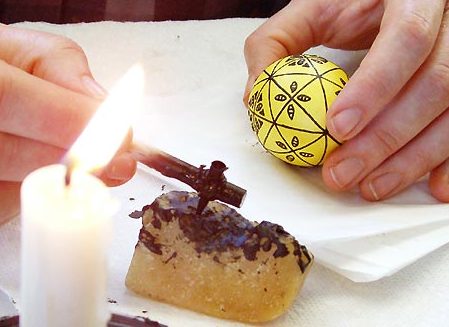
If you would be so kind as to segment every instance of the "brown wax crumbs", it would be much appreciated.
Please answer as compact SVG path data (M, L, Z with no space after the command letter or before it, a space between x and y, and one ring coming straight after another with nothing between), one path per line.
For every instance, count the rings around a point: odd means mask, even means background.
M175 252L177 251L173 252L171 256L165 261L162 262L165 264L166 264L171 260L177 256L177 252Z
M244 274L243 270L239 268L238 271L239 273Z
M159 219L155 219L150 223L152 224L154 228L159 229L161 229L161 221Z
M264 291L267 292L267 288L264 288Z
M140 211L137 210L129 214L129 217L134 219L138 219L142 217L143 213L144 212Z

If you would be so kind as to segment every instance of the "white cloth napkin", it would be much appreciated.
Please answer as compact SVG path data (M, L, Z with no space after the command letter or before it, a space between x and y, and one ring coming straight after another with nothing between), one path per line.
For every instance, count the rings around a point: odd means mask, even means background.
M134 124L135 138L141 142L155 146L194 165L207 164L216 159L224 161L230 169L226 172L227 180L248 190L246 201L239 211L250 220L267 220L280 224L313 252L318 262L356 282L373 281L392 274L448 242L449 238L449 205L439 204L428 195L426 181L421 181L401 194L387 201L376 203L365 202L357 192L338 194L329 192L322 183L319 169L303 169L286 165L263 150L250 128L249 120L241 100L246 77L246 70L242 51L245 38L262 20L235 19L221 21L146 23L106 23L72 25L24 24L25 27L49 31L68 36L77 41L86 51L93 71L99 82L109 88L135 62L142 62L147 76L145 107ZM147 302L127 291L123 283L137 238L140 222L126 217L129 213L151 202L161 193L174 189L189 190L188 186L164 177L153 170L142 167L132 181L111 191L122 204L121 209L114 218L115 234L110 253L110 273L109 294L118 304L116 310L138 315ZM18 300L20 224L18 218L0 228L0 288ZM334 61L350 72L354 71L363 56L363 52L343 52L320 47L310 51ZM150 301L153 312L163 318L172 314L171 307ZM199 315L182 311L189 319L195 321ZM214 324L212 318L204 318L207 323ZM195 326L203 326L203 321Z

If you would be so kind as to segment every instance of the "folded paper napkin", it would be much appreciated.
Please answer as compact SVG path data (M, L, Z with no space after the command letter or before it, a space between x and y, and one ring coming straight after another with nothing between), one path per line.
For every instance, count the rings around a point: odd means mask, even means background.
M356 191L344 194L330 193L321 181L320 170L292 167L271 156L259 144L251 129L242 98L246 75L243 51L244 38L263 21L256 19L233 19L223 21L144 23L105 23L70 25L24 24L25 27L49 31L68 36L77 41L85 50L97 80L108 88L135 62L142 63L146 73L146 93L144 109L134 124L135 139L159 148L197 166L216 160L224 161L229 168L226 174L228 180L248 190L246 201L239 211L250 220L267 220L280 224L313 252L317 262L357 282L373 281L392 274L445 244L449 241L449 205L438 203L428 195L425 179L390 200L374 203L365 202ZM127 184L111 190L123 206L114 218L115 234L110 253L110 296L122 304L121 308L129 313L138 314L135 304L142 300L126 291L123 282L137 239L140 222L126 217L129 213L151 202L161 193L174 189L189 190L188 186L167 178L150 169L141 166L137 175ZM3 263L0 267L0 286L14 297L18 296L20 222L18 218L0 228L0 251ZM363 57L364 52L343 52L320 47L309 51L324 56L342 66L349 73L353 72ZM162 312L169 313L167 305L153 303Z

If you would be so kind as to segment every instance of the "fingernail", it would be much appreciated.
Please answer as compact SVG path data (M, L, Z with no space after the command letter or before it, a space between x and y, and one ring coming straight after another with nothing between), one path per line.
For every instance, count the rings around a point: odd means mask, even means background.
M90 94L95 97L98 98L102 99L106 97L107 95L107 91L91 77L89 76L84 76L83 75L82 80L89 93Z
M122 155L113 159L104 170L104 173L108 178L121 181L130 179L134 171L135 162L130 156Z
M349 158L339 162L336 166L330 168L330 174L335 184L342 188L348 185L356 179L358 175L362 172L365 166L362 160L355 158Z
M359 123L361 119L361 113L359 109L354 108L350 108L342 111L332 118L330 124L331 122L334 132L334 136L342 140L344 140L349 133L354 130Z
M370 191L373 197L373 199L378 200L382 199L397 188L401 182L402 178L401 174L394 172L389 172L391 173L386 173L377 177L369 182L368 185Z

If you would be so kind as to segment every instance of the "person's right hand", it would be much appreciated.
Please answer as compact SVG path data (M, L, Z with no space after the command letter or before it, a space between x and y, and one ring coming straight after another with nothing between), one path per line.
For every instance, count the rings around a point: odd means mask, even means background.
M42 166L60 162L67 150L77 138L106 94L102 87L92 77L85 54L77 44L67 38L46 33L16 28L0 24L0 223L18 212L19 194L20 183L28 173ZM100 176L110 186L122 184L133 176L137 163L125 154L114 159Z
M324 162L322 171L323 181L329 189L337 191L348 191L358 187L362 197L370 201L379 201L393 196L413 184L422 177L429 175L428 190L437 200L449 203L449 93L449 0L424 1L420 0L291 0L286 7L268 20L247 38L245 45L245 54L249 76L245 97L245 104L250 89L257 76L271 63L290 54L302 53L314 46L321 45L341 49L369 49L361 64L328 110L326 124L329 134L343 144L330 154Z

